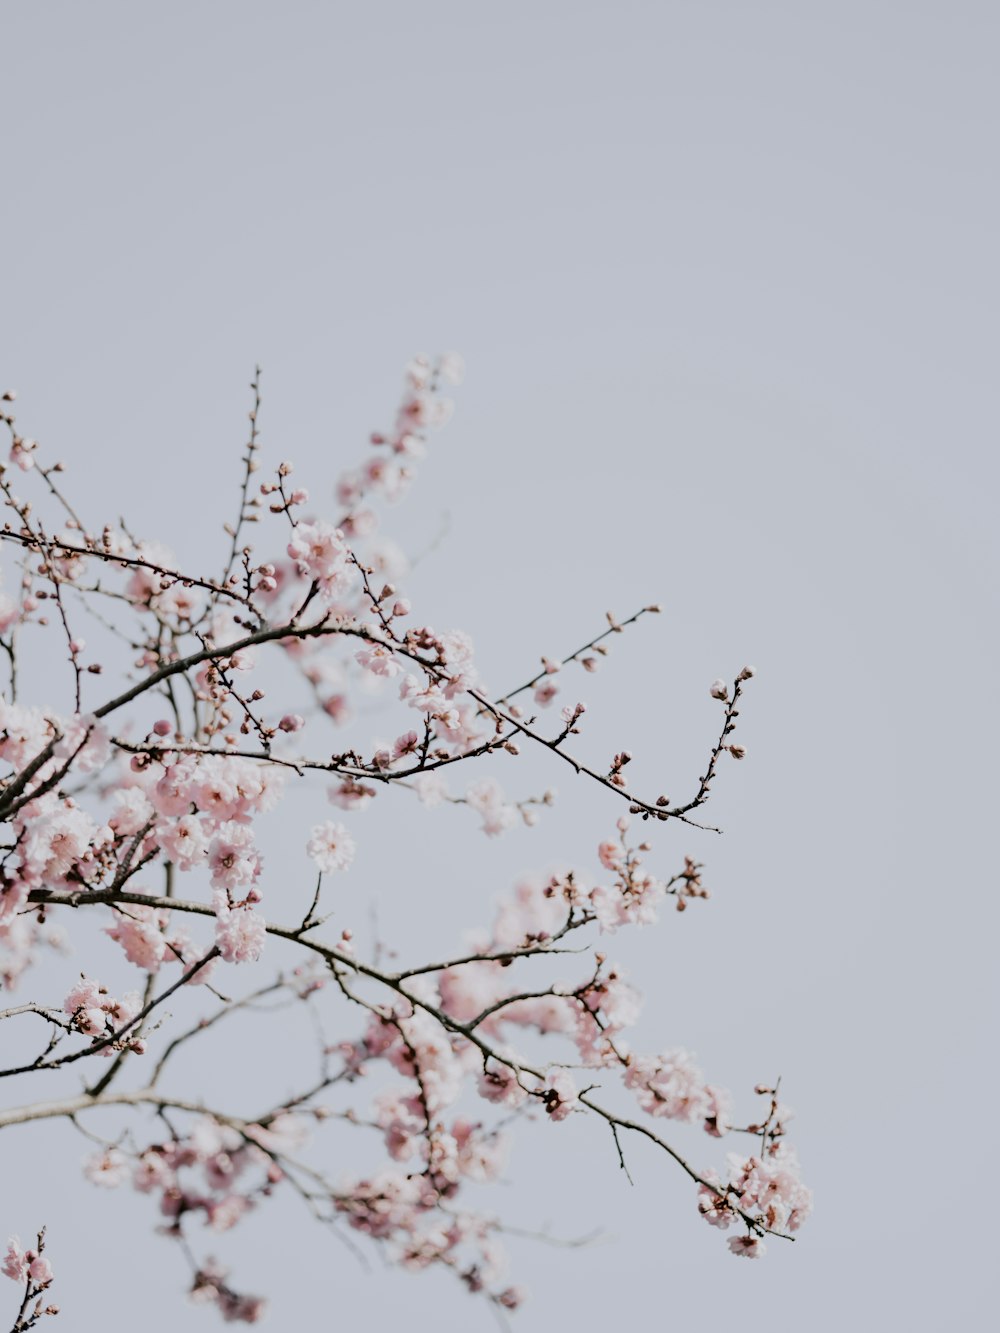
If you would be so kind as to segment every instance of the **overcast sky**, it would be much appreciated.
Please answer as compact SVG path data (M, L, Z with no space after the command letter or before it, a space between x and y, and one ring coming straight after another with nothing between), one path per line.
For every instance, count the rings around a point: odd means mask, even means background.
M995 1247L988 1186L995 1093L995 768L998 218L998 8L989 2L689 3L175 3L2 5L0 380L19 391L19 424L66 464L88 511L129 518L196 562L220 550L218 496L233 501L252 365L264 365L264 436L271 461L290 456L317 499L391 414L408 355L456 347L469 365L453 424L439 438L393 534L412 553L440 540L408 585L424 620L469 629L487 680L504 688L600 629L605 611L663 602L584 686L593 755L630 748L640 780L680 796L693 787L718 717L707 684L751 661L758 669L741 718L749 757L720 774L711 810L725 836L660 833L664 870L689 852L704 861L714 898L618 950L647 999L640 1035L646 1049L682 1043L748 1107L754 1082L781 1073L816 1210L794 1247L775 1243L759 1265L734 1261L667 1160L633 1145L630 1189L605 1135L583 1117L520 1134L501 1196L509 1220L571 1236L601 1226L606 1240L584 1252L516 1242L513 1274L532 1294L515 1325L523 1333L640 1317L686 1330L717 1321L743 1330L967 1327L984 1309ZM49 1224L63 1330L211 1327L213 1316L183 1306L181 1262L156 1236L149 1199L101 1194L78 1178L82 1141L60 1123L5 1134L3 1227ZM427 821L418 862L378 827L360 826L353 908L362 924L375 902L385 937L431 944L443 919L476 926L518 871L591 858L595 831L619 813L544 767L560 803L541 825L492 844L457 820ZM270 1327L491 1329L490 1315L444 1279L367 1273L290 1205L218 1245L274 1301ZM679 1129L676 1142L710 1166L722 1148ZM321 1266L301 1287L286 1274L298 1254Z

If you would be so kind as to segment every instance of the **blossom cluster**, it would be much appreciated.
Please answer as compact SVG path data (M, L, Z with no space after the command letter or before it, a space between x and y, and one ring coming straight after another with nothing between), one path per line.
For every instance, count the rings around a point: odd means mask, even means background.
M154 1201L160 1227L192 1261L190 1296L232 1322L259 1322L265 1299L240 1294L200 1242L237 1226L280 1190L295 1193L319 1220L367 1238L408 1271L440 1266L503 1312L517 1309L525 1294L506 1278L502 1222L468 1201L504 1172L512 1123L536 1120L558 1143L571 1117L611 1126L619 1160L635 1117L696 1184L699 1211L714 1227L744 1229L727 1243L738 1256L762 1255L765 1237L793 1234L811 1210L775 1085L759 1123L738 1125L734 1099L676 1043L646 1054L631 1045L643 998L621 962L608 954L628 928L653 926L670 899L678 911L710 897L696 859L667 875L655 837L663 825L694 833L720 765L747 755L733 737L751 667L709 688L717 738L693 795L679 804L638 790L627 750L597 758L581 749L589 715L582 701L546 712L574 671L596 671L619 634L656 606L608 625L568 657L545 656L525 683L499 697L487 685L468 633L425 624L403 589L407 558L381 531L381 505L400 500L451 408L441 389L461 379L457 357L413 360L392 429L371 436L367 460L339 475L333 514L324 517L286 459L261 478L258 375L236 514L220 574L185 571L171 549L116 522L88 527L63 493L62 467L17 430L7 394L0 415L12 438L0 488L9 516L0 538L18 571L0 589L0 653L10 668L0 701L0 981L13 991L45 946L82 952L52 1005L12 1005L4 1017L43 1019L50 1033L35 1060L0 1072L33 1082L74 1063L97 1071L78 1097L0 1112L0 1127L63 1114L75 1125L93 1105L133 1119L84 1164L87 1179L106 1188L127 1184ZM473 818L487 839L534 826L556 792L533 794L495 776L493 760L529 751L598 790L614 811L571 864L519 878L461 950L408 969L381 943L362 949L349 923L366 909L364 813L376 805L393 837L401 801L442 821ZM277 1013L282 1042L305 1030L316 1048L316 1064L266 1109L244 1117L176 1088L179 1051L245 1024L260 1048L247 1073L265 1075L264 1030ZM698 1169L660 1136L666 1122L753 1145L728 1154L726 1173ZM369 1136L377 1151L334 1176L310 1155L329 1124ZM36 696L31 644L45 640L46 664L61 662L68 689L58 709ZM46 1259L12 1239L3 1267L6 1275L44 1290L52 1276ZM291 855L272 848L308 809ZM198 1010L189 1026L168 1003L185 986L179 1011ZM362 734L377 707L380 735ZM317 819L323 795L336 817ZM29 501L15 487L38 483Z
M9 1238L1 1267L4 1275L18 1283L30 1282L42 1290L53 1281L53 1272L50 1262L40 1252L41 1246L37 1249L23 1249L19 1236L14 1235Z

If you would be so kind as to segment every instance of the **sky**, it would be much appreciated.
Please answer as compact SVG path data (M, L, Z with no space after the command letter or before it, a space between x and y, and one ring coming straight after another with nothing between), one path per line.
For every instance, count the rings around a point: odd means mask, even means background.
M751 1333L778 1327L965 1327L985 1311L993 1242L981 1192L995 1102L995 727L990 713L997 645L995 538L999 186L994 172L999 16L991 3L734 3L284 4L2 5L0 379L18 391L19 424L62 460L84 505L162 537L196 564L221 551L219 496L235 497L252 367L263 365L265 446L320 497L391 415L409 355L457 348L468 364L454 413L390 531L419 560L407 588L429 623L468 629L487 680L504 687L651 599L664 607L622 639L601 675L583 680L591 755L629 748L638 784L692 789L718 720L709 681L756 665L740 724L748 759L721 772L710 809L724 836L662 830L662 860L703 859L713 898L620 949L646 1001L640 1034L650 1049L682 1043L748 1106L754 1082L781 1074L815 1211L794 1246L773 1245L762 1264L737 1263L698 1217L684 1178L657 1154L630 1147L631 1188L606 1137L583 1117L520 1133L502 1192L504 1213L523 1228L602 1236L586 1250L513 1241L513 1275L532 1296L515 1323L521 1333L650 1317L684 1327L720 1317ZM24 1232L47 1220L66 1329L200 1326L213 1315L185 1310L181 1272L143 1198L103 1194L78 1178L82 1143L66 1125L7 1130L2 1225ZM383 935L434 948L444 920L475 926L519 873L592 856L593 831L618 812L543 763L525 772L560 794L540 825L489 843L466 825L408 816L391 840L363 830L349 914L377 909ZM365 1270L290 1205L252 1220L227 1251L273 1300L271 1327L492 1328L489 1313L443 1279ZM679 1129L677 1143L710 1164L717 1145ZM191 1063L191 1087L219 1072Z

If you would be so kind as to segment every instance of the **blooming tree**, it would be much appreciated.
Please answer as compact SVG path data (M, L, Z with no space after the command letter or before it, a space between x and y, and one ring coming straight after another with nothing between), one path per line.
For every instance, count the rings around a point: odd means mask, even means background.
M9 560L0 601L0 642L8 674L0 707L0 978L10 992L57 976L49 956L65 974L55 993L3 1009L23 1054L0 1071L19 1091L0 1113L0 1128L63 1117L88 1137L84 1174L97 1185L151 1195L160 1228L189 1262L191 1299L216 1305L224 1321L258 1322L265 1301L232 1285L205 1242L285 1190L325 1226L361 1235L407 1270L442 1265L504 1317L523 1297L503 1276L503 1222L468 1197L501 1171L505 1131L518 1120L553 1122L588 1116L626 1172L625 1141L636 1134L654 1142L688 1179L693 1205L741 1257L763 1256L766 1236L791 1237L810 1210L776 1086L758 1085L761 1108L738 1123L731 1099L681 1047L636 1052L627 1040L640 997L605 951L619 929L651 926L669 900L678 911L708 894L695 860L664 874L653 841L662 824L697 827L720 764L745 753L733 737L751 667L710 685L721 719L702 774L683 802L632 790L628 752L585 763L578 748L586 710L563 682L600 667L611 639L657 607L608 623L586 644L499 696L485 684L468 635L426 626L399 587L399 554L380 536L378 510L410 484L431 432L450 415L443 389L461 378L457 357L412 362L393 430L372 436L368 461L339 478L332 518L319 517L289 462L262 469L257 373L236 511L218 573L184 571L167 547L78 511L64 489L63 468L16 428L10 391L1 406L11 445L0 483L8 515L1 535ZM340 919L362 902L351 865L364 836L358 813L397 788L399 801L451 806L493 838L520 820L531 826L552 795L509 797L491 772L495 759L534 750L607 796L606 836L574 849L580 868L520 880L466 947L392 967L380 945L363 957L348 926L327 927L333 885ZM251 1106L213 1105L179 1082L177 1056L191 1044L221 1041L235 1015L280 1010L277 1040L300 1020L316 1035L318 1059L277 1102L264 1079ZM2 1271L22 1288L15 1333L55 1313L44 1231L30 1248L11 1236ZM313 867L294 893L295 866L266 864L261 848L270 820L292 830L301 792L324 786L332 815L293 834ZM717 1168L689 1163L662 1134L665 1120L686 1122L737 1145ZM318 1144L333 1123L367 1138L370 1166L330 1173ZM342 727L374 689L395 739L345 748ZM66 696L55 703L34 696L38 659L62 669ZM110 1133L86 1126L95 1107L121 1118Z

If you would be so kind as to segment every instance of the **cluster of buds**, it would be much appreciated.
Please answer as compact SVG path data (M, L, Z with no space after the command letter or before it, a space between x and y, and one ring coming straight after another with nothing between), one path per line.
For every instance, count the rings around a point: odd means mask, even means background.
M632 754L626 750L615 754L612 760L608 776L609 781L614 785L620 788L625 788L627 784L622 774L622 770L632 759Z
M685 911L688 898L709 899L711 891L703 885L700 876L703 866L686 855L684 869L668 882L667 891L676 894L676 911Z

